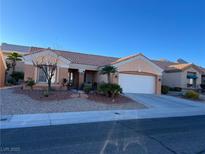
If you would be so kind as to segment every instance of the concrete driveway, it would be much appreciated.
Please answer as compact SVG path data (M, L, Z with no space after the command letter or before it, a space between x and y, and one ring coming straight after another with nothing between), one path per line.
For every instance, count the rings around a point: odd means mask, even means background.
M160 95L142 94L127 93L126 95L131 98L149 107L168 109L179 109L198 108L202 109L203 107L205 110L205 101L204 103L202 102L187 100L181 98L177 98L172 96Z

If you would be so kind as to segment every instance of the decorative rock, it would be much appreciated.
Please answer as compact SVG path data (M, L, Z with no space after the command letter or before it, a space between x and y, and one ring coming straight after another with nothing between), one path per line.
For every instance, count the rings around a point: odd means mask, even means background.
M88 98L88 95L84 93L81 93L80 96L80 98Z
M73 95L72 93L70 97L73 98L78 98L80 95L77 93L73 93Z

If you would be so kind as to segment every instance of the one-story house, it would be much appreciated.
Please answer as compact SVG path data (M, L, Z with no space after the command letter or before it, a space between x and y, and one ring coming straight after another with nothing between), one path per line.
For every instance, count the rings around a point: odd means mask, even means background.
M41 87L46 84L44 83L45 77L41 76L42 73L36 68L31 66L33 65L31 57L39 55L38 52L47 53L45 52L49 50L49 53L53 53L61 58L61 60L66 64L59 64L53 83L53 86L60 87L61 80L65 78L69 80L70 86L73 88L80 88L84 82L94 83L98 83L107 82L106 75L102 75L98 72L103 66L108 65L112 65L118 67L118 73L114 74L112 79L114 83L118 83L121 85L125 92L152 93L160 93L158 80L161 85L166 85L170 87L177 87L185 89L199 89L201 84L205 84L205 68L189 63L181 59L177 60L177 62L174 62L166 60L151 60L140 54L135 55L123 58L102 56L66 51L49 49L35 47L16 45L5 43L1 43L1 50L5 60L9 53L13 52L17 52L25 56L26 54L27 60L22 62L18 62L16 70L25 72L25 81L28 77L32 77L37 83L36 87Z
M163 70L149 59L142 54L138 54L131 56L123 58L118 58L87 54L66 51L52 50L54 49L36 48L32 47L30 53L24 56L25 61L24 65L25 79L26 80L30 78L34 79L36 83L36 87L42 87L47 86L46 78L44 74L41 69L34 66L33 63L35 61L42 62L42 58L47 61L54 57L58 58L57 70L56 71L52 81L54 87L61 87L63 79L67 79L69 81L71 88L81 88L83 83L98 83L107 82L107 76L100 73L101 68L106 65L111 65L117 68L117 73L112 75L112 82L117 83L123 88L123 92L130 93L138 93L157 94L161 94L161 78Z
M164 70L162 76L162 85L165 85L174 88L174 87L178 87L184 89L199 89L201 84L205 84L205 69L196 65L182 61L181 63L180 59L178 62L171 62L166 60L162 60L158 61L154 60L152 61Z

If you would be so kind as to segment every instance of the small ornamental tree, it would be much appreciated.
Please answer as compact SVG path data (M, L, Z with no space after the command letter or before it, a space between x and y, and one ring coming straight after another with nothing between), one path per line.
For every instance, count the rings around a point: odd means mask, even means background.
M22 55L18 53L14 52L13 52L9 54L6 60L8 61L8 64L9 62L12 68L12 73L16 72L15 71L15 69L17 61L22 61Z
M47 81L48 87L48 91L52 90L51 89L52 78L54 77L56 69L57 69L57 65L59 60L59 57L55 55L49 54L47 55L40 56L34 57L32 58L33 64L34 66L42 70L44 74Z
M113 66L109 65L104 66L101 70L101 74L107 74L108 83L110 84L111 82L111 75L112 73L116 73L117 72L117 68Z

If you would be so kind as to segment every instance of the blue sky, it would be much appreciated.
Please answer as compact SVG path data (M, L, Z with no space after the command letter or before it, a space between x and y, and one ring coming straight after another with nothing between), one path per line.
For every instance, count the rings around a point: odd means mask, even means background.
M0 42L4 42L16 44L56 48L95 54L120 57L126 56L140 52L153 59L158 59L163 58L171 60L175 60L178 58L183 58L188 61L201 65L205 67L205 0L1 0L1 33Z

